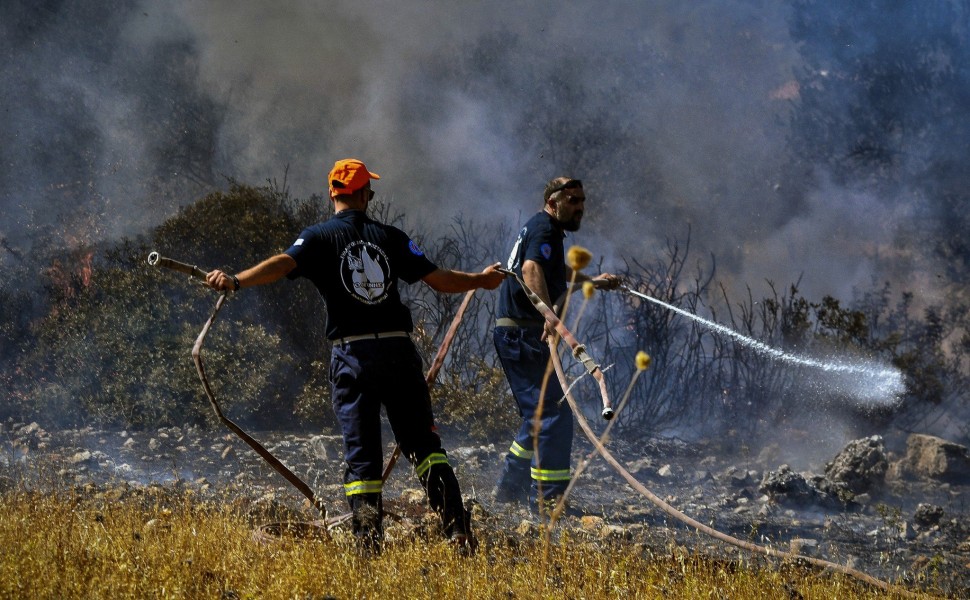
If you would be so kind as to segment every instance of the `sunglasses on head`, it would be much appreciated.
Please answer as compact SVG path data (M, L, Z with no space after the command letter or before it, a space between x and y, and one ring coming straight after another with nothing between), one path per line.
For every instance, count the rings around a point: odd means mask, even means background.
M582 184L581 180L570 179L553 188L549 192L550 196L560 191L567 189L582 189Z
M582 190L582 181L574 179L570 179L550 189L547 198L561 191L576 189ZM565 194L565 200L571 205L577 205L587 199L584 197L577 197L570 194Z

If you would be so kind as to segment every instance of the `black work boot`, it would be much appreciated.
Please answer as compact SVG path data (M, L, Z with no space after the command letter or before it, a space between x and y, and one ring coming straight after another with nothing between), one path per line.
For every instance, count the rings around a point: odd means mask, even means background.
M496 502L509 504L514 503L524 503L528 501L531 485L530 462L513 456L508 456L505 460L502 472L495 488L492 493L492 497Z
M478 542L474 535L471 525L471 515L470 511L462 507L461 513L449 522L444 522L444 529L447 540L452 544L460 555L466 556L470 556L474 554L478 546Z
M459 483L450 465L440 463L431 466L425 475L420 478L427 492L430 507L440 516L445 537L459 549L463 554L472 554L477 544L471 530L471 514L463 505Z
M383 515L381 494L356 494L348 498L352 511L351 525L359 553L364 556L380 555L384 536L382 523Z

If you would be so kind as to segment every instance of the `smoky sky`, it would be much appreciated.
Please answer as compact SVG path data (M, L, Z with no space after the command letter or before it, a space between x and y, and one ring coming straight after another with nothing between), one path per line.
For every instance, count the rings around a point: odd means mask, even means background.
M17 251L140 234L231 178L247 183L285 182L292 196L308 197L325 191L325 174L336 158L359 157L382 176L377 193L428 228L445 227L457 216L482 224L518 222L540 208L544 181L564 173L584 180L589 201L583 230L574 237L618 270L627 258L649 263L659 257L666 240L690 237L693 256L707 262L712 255L730 289L763 291L766 279L783 287L799 278L806 296L848 296L854 287L882 278L922 285L929 258L895 250L903 228L912 239L914 216L927 201L917 184L900 175L891 188L844 181L823 159L797 150L795 124L808 92L840 86L838 69L819 63L820 47L831 43L833 63L846 43L870 54L881 37L854 25L833 35L832 23L805 17L793 26L796 3L804 17L807 3L758 1L548 2L142 2L111 0L95 3L5 2L0 9L2 104L0 167L1 236ZM930 147L902 138L909 174L949 153L957 164L966 157L965 141ZM967 13L962 3L947 3L961 20L944 34L963 36ZM889 33L911 16L900 12L871 25ZM848 94L835 113L866 108Z

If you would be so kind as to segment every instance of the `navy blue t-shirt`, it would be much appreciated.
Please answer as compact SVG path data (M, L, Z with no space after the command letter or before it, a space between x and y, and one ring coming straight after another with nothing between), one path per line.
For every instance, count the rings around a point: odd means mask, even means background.
M552 302L556 302L567 289L567 283L563 239L565 235L563 229L556 224L551 215L543 211L533 216L522 228L510 254L506 267L522 277L522 265L527 260L531 260L539 264L542 268L546 285ZM518 319L542 321L543 317L535 308L517 281L511 278L506 278L501 285L496 316Z
M343 210L328 220L305 229L286 253L296 260L297 267L288 274L288 278L307 277L317 287L327 306L327 336L330 340L355 335L394 331L413 331L413 323L410 312L400 299L398 279L414 284L437 268L404 232L394 227L372 220L361 210Z

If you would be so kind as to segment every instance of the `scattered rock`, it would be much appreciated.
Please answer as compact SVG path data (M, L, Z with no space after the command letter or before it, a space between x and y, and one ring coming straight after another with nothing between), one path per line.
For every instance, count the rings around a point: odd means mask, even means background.
M34 449L41 449L46 448L51 435L35 422L28 424L13 428L16 446L17 445L23 448Z
M830 462L826 464L824 472L826 477L833 482L843 484L847 490L853 494L865 493L879 488L884 482L889 463L886 456L883 438L877 435L852 441Z
M92 464L95 462L93 458L92 452L86 450L75 453L69 460L68 458L68 463L74 465L79 465L88 463Z
M781 465L777 472L767 471L760 485L759 491L768 495L775 503L802 508L812 506L819 506L827 508L841 508L842 502L835 497L815 487L802 475L791 470L790 465Z
M308 442L313 456L317 459L324 461L330 460L332 458L339 458L342 452L343 442L341 436L324 435L317 435L310 438Z
M606 525L600 529L600 539L616 541L629 541L633 539L633 533L629 528L619 525L614 525Z
M592 532L599 531L605 526L605 521L602 517L593 515L585 515L580 518L580 526L583 530Z
M749 471L736 470L732 470L729 476L728 481L730 486L736 488L745 488L754 484L756 482Z
M818 540L805 538L794 538L789 545L790 552L805 556L815 556L818 554L819 544Z
M911 479L929 479L959 483L970 482L970 450L966 447L934 436L919 434L912 434L908 437L906 455L899 463L899 476Z
M943 508L932 504L920 503L917 507L913 518L914 523L922 527L929 527L939 525L943 518L945 513Z
M693 474L693 482L696 484L702 484L715 481L715 479L711 472L705 469L700 470L695 470Z
M654 462L649 458L641 458L630 462L628 469L631 474L637 474L644 471L648 471L654 469Z

